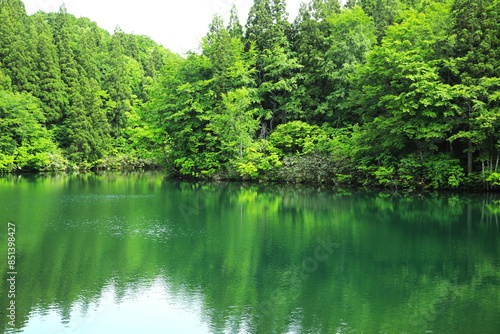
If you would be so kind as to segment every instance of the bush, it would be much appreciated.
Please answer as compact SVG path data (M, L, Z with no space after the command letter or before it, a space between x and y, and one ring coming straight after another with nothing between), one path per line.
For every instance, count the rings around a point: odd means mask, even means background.
M255 179L260 176L265 176L266 173L281 165L279 158L278 152L267 140L260 140L252 143L247 149L243 158L237 160L233 163L237 170L239 175L245 179Z
M286 156L282 161L282 165L277 170L275 176L277 179L288 182L303 183L301 182L316 183L323 183L334 182L337 176L335 173L335 164L329 156L324 154L310 153L310 154L298 156Z
M420 157L416 154L411 154L401 159L397 167L399 182L402 187L414 188L423 185L423 166L420 160Z
M279 150L280 155L302 155L317 151L322 151L322 148L326 148L329 146L324 143L330 140L324 130L314 125L310 125L301 121L293 121L288 123L279 125L272 133L269 137L269 142Z
M460 186L465 179L465 175L463 169L460 165L460 160L451 158L450 154L440 153L442 154L437 154L430 157L423 163L424 171L424 177L429 182L429 186L436 189L441 188L456 188Z
M500 186L500 173L491 173L486 180L487 182L491 183L492 186Z

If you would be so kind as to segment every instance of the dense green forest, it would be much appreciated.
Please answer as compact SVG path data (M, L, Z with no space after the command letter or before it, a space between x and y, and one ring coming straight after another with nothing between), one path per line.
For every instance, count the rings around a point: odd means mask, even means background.
M58 13L37 13L28 17L21 0L0 0L0 171L24 171L105 168L117 168L123 166L140 166L154 163L156 157L138 144L147 125L141 121L140 109L149 99L150 91L164 65L180 57L162 47L147 37L127 34L116 27L113 36L86 18L75 18L62 7Z
M303 4L293 23L289 18L284 0L254 0L245 25L241 24L235 7L226 23L220 15L214 17L198 51L180 57L145 37L128 34L117 28L112 36L86 18L75 18L62 7L58 13L37 13L28 17L21 0L0 0L0 171L21 171L163 166L174 176L193 178L333 183L398 188L495 188L500 182L500 0L349 0L342 5L336 0L311 0Z

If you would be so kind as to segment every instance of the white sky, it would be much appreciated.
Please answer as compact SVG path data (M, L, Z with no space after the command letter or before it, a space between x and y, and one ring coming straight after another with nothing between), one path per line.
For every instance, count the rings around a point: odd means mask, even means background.
M121 0L23 0L29 15L39 10L50 12L58 11L60 6L64 2L69 13L79 17L87 17L96 22L101 27L112 33L117 25L125 32L148 36L165 47L180 54L197 49L201 37L205 35L214 14L222 15L227 23L230 9L233 3L237 6L241 23L245 24L253 0L143 0L139 1ZM297 15L300 4L303 0L286 0L289 18L292 22Z

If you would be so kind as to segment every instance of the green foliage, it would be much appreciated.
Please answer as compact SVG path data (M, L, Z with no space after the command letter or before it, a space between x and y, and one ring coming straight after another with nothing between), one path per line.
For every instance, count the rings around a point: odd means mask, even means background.
M0 68L1 116L0 167L2 171L76 168L115 168L161 164L180 177L283 180L290 182L324 182L358 184L396 188L449 188L496 185L500 150L500 24L500 0L456 1L372 0L348 1L342 9L338 0L312 0L303 4L293 25L289 23L284 0L255 0L250 10L244 32L234 5L227 26L219 15L214 17L200 45L201 54L191 53L183 58L161 47L147 37L128 34L117 27L112 35L86 18L75 18L62 7L58 13L38 13L28 17L21 0L4 0L0 8Z
M11 80L9 76L3 71L1 67L1 62L0 64L0 90L10 91L12 87L11 84Z
M374 48L368 56L367 63L359 68L355 78L358 88L353 97L366 124L365 129L375 138L381 136L384 140L378 142L379 159L383 156L394 156L394 152L406 154L416 150L422 159L427 152L433 152L448 139L454 127L454 118L457 109L453 101L456 95L454 87L445 83L440 76L439 55L436 51L437 44L442 43L440 27L434 27L428 14L408 11L403 22L389 27L381 45Z
M394 186L395 184L395 172L393 167L389 168L384 167L380 166L373 173L375 177L379 184L383 185Z
M453 2L452 11L453 23L451 31L455 36L456 41L449 53L451 58L449 62L448 69L451 79L456 85L457 99L456 103L459 109L459 115L456 119L458 131L450 140L460 139L462 151L467 155L467 170L470 175L474 170L474 156L488 155L488 160L493 160L498 154L498 148L493 147L499 140L498 134L500 122L498 91L500 80L500 27L498 23L500 19L500 2L496 0L465 1L457 0Z
M487 182L491 182L493 186L500 185L500 173L491 173L486 180Z
M260 140L256 141L246 150L246 154L243 158L235 161L238 174L245 179L256 179L257 177L266 178L266 173L274 170L282 164L279 158L279 155L276 149L266 140Z
M308 124L301 121L293 121L278 126L269 137L269 142L278 149L281 155L291 154L296 155L302 155L317 151L319 151L319 143L327 140L327 135L322 129L317 126Z
M456 188L461 185L464 180L465 174L459 160L451 158L449 154L439 154L429 158L424 164L424 171L426 179L430 182L429 186L436 189L443 188Z
M411 154L402 158L398 164L397 168L399 179L400 184L404 187L414 188L418 186L422 186L424 183L423 166L419 156L416 154Z
M233 3L230 13L230 17L227 29L227 30L232 38L233 37L241 39L243 36L243 28L239 20L237 9L235 4Z
M6 70L6 74L10 76L13 84L13 89L17 91L32 91L38 79L34 70L35 66L34 51L32 48L32 41L29 35L29 19L26 13L24 5L21 0L3 0L0 6L0 61Z
M0 91L0 171L7 172L14 170L40 170L47 169L51 164L53 158L58 158L60 154L49 133L42 125L44 118L39 101L35 98L25 93L13 93Z
M220 109L212 115L210 123L207 127L208 130L214 133L214 136L218 137L221 142L223 151L231 158L237 157L242 158L248 148L251 144L256 130L258 126L258 122L254 117L256 109L250 109L251 101L248 90L241 88L222 95L222 105Z
M3 141L0 145L3 171L19 170L65 169L69 163L75 168L88 168L116 160L112 155L124 155L133 156L127 161L136 161L135 154L143 154L131 146L124 145L128 142L127 117L134 104L139 105L149 100L148 87L156 81L162 66L175 56L146 37L126 34L118 29L113 37L86 18L77 18L67 12L64 6L56 13L37 13L28 17L21 1L7 0L0 3L0 90L20 92L19 96L3 95L2 105L14 119L31 119L30 123L34 130L41 126L46 133L33 132L39 135L39 140L34 137L27 144L14 140L14 128L2 134ZM144 126L144 119L136 120L133 126ZM28 110L35 111L31 118L23 113ZM29 101L27 93L37 98ZM37 113L42 109L42 117ZM9 123L3 118L3 124ZM122 151L130 149L126 154Z
M152 116L151 122L161 130L155 140L163 145L167 151L166 158L174 170L181 174L197 177L208 174L213 174L217 168L220 146L217 139L211 132L209 128L210 113L214 106L210 94L210 85L213 68L207 57L192 54L185 60L178 60L165 67L163 78L156 86L152 93L151 102L145 106Z
M127 58L125 55L125 50L122 44L122 40L124 37L124 33L118 28L116 28L110 45L108 71L105 81L107 85L105 87L109 94L113 102L110 114L107 116L112 127L112 133L115 138L120 136L123 129L127 123L126 114L130 111L131 105L131 96L132 92L130 78L133 75L127 65Z
M64 110L68 105L68 96L64 86L59 65L59 58L51 29L41 13L37 13L32 17L31 32L31 38L35 41L36 55L36 71L38 79L37 88L31 92L43 102L42 106L47 122L51 123L55 123L62 118Z
M261 125L260 138L267 138L275 126L286 122L293 117L297 103L293 97L292 91L297 89L297 82L300 70L302 66L294 55L289 38L291 28L287 18L284 0L256 0L250 10L246 26L245 44L248 51L255 59L253 70L258 102L257 107Z
M323 10L316 9L320 4L316 0L307 5L302 7L294 27L294 48L300 63L304 67L298 78L298 89L293 93L299 107L295 117L310 123L321 125L326 122L337 127L346 126L353 120L353 113L348 111L349 106L347 98L352 88L349 79L355 70L357 65L365 61L366 55L375 39L373 22L358 6L351 10L344 8L341 12L337 9Z
M377 32L377 36L382 37L385 32L387 27L394 23L395 19L399 13L402 8L400 1L396 0L358 0L357 2L365 12L373 18Z
M350 10L343 10L339 13L328 17L327 21L331 32L327 40L329 47L325 54L324 74L325 72L329 85L330 91L326 98L326 105L322 108L327 117L325 119L338 126L343 126L350 124L354 121L350 116L348 98L352 89L351 85L350 78L355 72L358 65L365 63L366 57L372 46L375 42L375 31L372 20L357 6Z

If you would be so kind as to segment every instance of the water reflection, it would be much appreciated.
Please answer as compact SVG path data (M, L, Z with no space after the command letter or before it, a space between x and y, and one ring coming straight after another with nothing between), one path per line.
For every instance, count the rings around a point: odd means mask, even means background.
M495 333L499 327L500 301L498 198L493 195L411 195L340 191L296 186L245 184L169 182L159 173L98 174L10 177L0 178L0 220L15 221L18 227L17 331L27 333L409 333ZM6 318L7 299L0 300L0 317ZM0 271L7 273L6 261L0 261ZM7 291L5 273L0 293ZM5 239L1 238L0 251L6 251Z
M69 312L65 314L61 314L57 306L48 310L34 311L30 314L30 319L26 325L24 333L38 334L43 333L51 334L60 333L93 333L97 334L120 333L203 333L209 332L208 326L198 317L201 313L201 299L188 298L179 300L179 298L168 294L169 290L161 277L150 282L146 281L141 282L140 287L131 287L120 294L112 284L105 287L97 300L86 302L80 300L75 302ZM122 298L116 296L124 294Z

